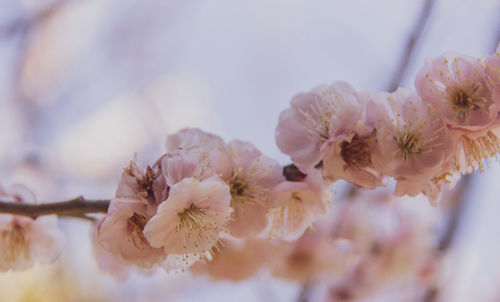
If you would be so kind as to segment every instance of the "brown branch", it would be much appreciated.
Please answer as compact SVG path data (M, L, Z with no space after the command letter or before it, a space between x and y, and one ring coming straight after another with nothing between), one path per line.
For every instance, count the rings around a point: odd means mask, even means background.
M106 213L108 209L110 201L108 200L87 200L82 197L78 197L70 200L57 202L47 203L33 204L10 202L0 200L0 213L4 213L27 216L34 218L44 215L50 215L54 214L60 216L84 218L85 219L91 219L91 217L84 215L90 213Z
M44 215L57 215L61 217L69 217L80 218L89 220L93 220L93 218L84 214L95 213L107 213L110 202L110 200L87 200L81 196L76 198L64 201L56 202L50 202L35 204L20 203L4 201L0 200L0 213L5 213L26 216L34 218ZM296 166L291 164L283 167L283 174L287 180L294 181L302 181L307 175L301 172L300 172Z

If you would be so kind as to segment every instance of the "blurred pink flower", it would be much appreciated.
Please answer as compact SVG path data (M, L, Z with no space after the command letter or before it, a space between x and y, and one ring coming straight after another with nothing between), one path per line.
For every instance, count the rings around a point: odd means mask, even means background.
M181 255L187 256L191 254L195 257L200 257L202 253L209 251L219 240L219 233L224 232L232 210L230 206L230 195L228 186L216 177L200 181L195 178L188 178L181 181L172 187L168 199L158 207L158 211L149 221L144 229L145 236L154 248L161 248L166 254Z
M304 180L299 182L295 181L285 181L276 186L271 193L268 215L270 218L269 237L292 241L298 239L308 227L312 227L314 219L318 216L325 214L332 197L333 192L329 188L328 183L324 181L319 170L314 169L309 172Z
M213 253L213 259L202 262L198 262L189 269L196 274L205 274L215 279L238 281L244 280L253 276L274 256L274 252L276 248L269 240L254 238L249 238L244 240L226 239L222 241L220 251Z
M23 270L33 266L34 262L49 263L54 262L60 254L64 246L65 240L64 235L57 225L57 218L55 215L45 216L41 216L34 219L24 216L5 214L0 214L0 271L15 270ZM0 187L0 198L4 201L31 203L35 202L34 195L22 185L15 185L8 193Z
M347 240L337 239L333 239L323 232L316 233L312 231L308 230L297 240L293 242L284 242L280 243L273 259L269 266L271 273L276 277L288 280L297 281L306 284L318 281L325 278L329 281L332 277L345 274L358 261L351 244Z
M213 134L205 132L197 128L184 128L179 131L175 134L168 136L166 143L167 152L171 152L180 149L188 149L192 147L202 147L207 149L207 150L219 148L224 148L225 144L222 138Z

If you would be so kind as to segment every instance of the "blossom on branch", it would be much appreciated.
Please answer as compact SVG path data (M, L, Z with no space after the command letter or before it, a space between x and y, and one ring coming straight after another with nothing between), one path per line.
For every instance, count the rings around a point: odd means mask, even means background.
M372 153L375 147L375 136L374 122L369 114L365 112L367 102L366 98L368 94L356 92L350 85L344 82L336 82L331 85L324 85L316 87L311 92L298 94L291 100L291 108L282 111L276 131L276 142L281 151L291 156L292 160L305 174L322 161L324 168L324 174L332 181L339 179L344 179L360 187L370 189L384 184L384 176L373 168Z
M35 262L48 263L54 262L62 251L65 241L64 235L57 225L57 217L54 215L38 217L34 219L26 216L22 216L6 214L0 214L0 271L17 270L23 270L32 267ZM23 186L17 185L12 187L11 191L7 192L0 188L0 199L17 203L35 203L35 196Z

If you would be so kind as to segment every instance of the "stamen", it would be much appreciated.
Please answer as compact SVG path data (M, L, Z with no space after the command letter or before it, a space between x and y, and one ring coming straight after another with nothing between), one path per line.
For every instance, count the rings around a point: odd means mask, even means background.
M405 163L410 155L419 154L422 152L422 142L421 136L419 132L414 130L408 130L401 133L395 137L397 144L403 160Z
M135 247L141 250L143 250L151 246L143 233L144 227L147 222L147 218L137 213L135 213L127 220L127 230L128 234L130 234L128 239L132 242Z
M496 158L500 152L500 140L492 131L488 131L486 135L473 139L468 138L465 136L462 138L464 139L463 146L465 155L467 170L470 171L475 172L478 167L481 173L485 171L484 162L488 163L488 160L492 158Z
M331 124L331 120L337 110L335 105L333 102L321 100L318 95L314 95L314 100L309 103L309 110L305 110L301 108L297 107L298 112L301 113L304 118L303 126L306 130L310 138L316 138L323 142L327 141L330 137Z
M219 241L218 235L219 231L224 231L225 227L218 222L215 218L221 214L211 210L201 208L192 203L189 207L178 213L178 222L176 230L178 232L184 232L184 249L188 248L187 243L192 242L195 248L202 253L206 252L210 248ZM201 255L194 252L193 257L198 257ZM185 257L190 257L186 253ZM185 259L187 262L188 258Z
M243 167L241 166L235 169L232 177L227 182L230 188L231 200L231 207L246 205L263 205L269 194L270 190L256 183L254 180L262 177L270 173L267 169L249 169L243 174Z
M466 119L470 119L473 112L481 110L485 105L489 101L480 95L483 89L482 84L477 82L469 85L453 86L446 88L446 95L449 102L457 119L462 120Z
M11 229L2 232L2 236L7 244L6 248L2 252L1 256L5 262L14 262L18 260L20 256L23 256L25 260L29 260L29 248L30 246L29 241L26 237L26 230L22 226L15 222L14 222Z

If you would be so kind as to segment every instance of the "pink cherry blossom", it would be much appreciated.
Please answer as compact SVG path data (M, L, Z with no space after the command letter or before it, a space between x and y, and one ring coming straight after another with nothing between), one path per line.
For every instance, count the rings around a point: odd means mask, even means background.
M198 146L185 149L178 149L168 153L162 158L161 163L162 172L168 185L172 186L185 178L195 177L201 180L217 175L221 176L228 175L232 172L232 162L228 151L224 148L219 148L207 149L206 146Z
M302 283L316 282L324 278L331 278L337 275L343 275L351 267L356 263L356 255L351 244L348 241L340 239L333 239L322 232L318 233L308 230L297 240L293 242L283 242L279 245L279 249L275 255L274 261L269 264L270 271L276 277L288 280L298 281Z
M98 239L102 247L111 254L125 264L132 264L142 269L149 270L166 259L166 255L162 249L153 247L145 236L143 232L146 225L154 213L154 208L149 207L143 203L135 201L115 198L111 200L108 212L98 225Z
M447 53L433 60L429 60L419 72L415 81L417 90L422 97L423 101L434 106L450 127L471 131L475 131L483 129L487 127L495 120L499 106L499 100L493 100L487 77L484 71L485 67L482 61L468 56Z
M272 238L277 238L292 241L298 239L308 227L312 227L314 221L317 216L325 214L330 201L332 197L332 191L328 189L328 185L323 179L320 171L314 169L309 172L304 180L299 182L295 181L285 181L276 186L273 190L270 197L270 208L268 214L271 222L270 226L269 235Z
M98 239L98 223L93 223L91 230L91 240L93 253L96 260L98 266L100 270L113 276L119 281L125 281L129 276L131 272L131 268L122 262L111 253L104 249L100 243Z
M156 207L158 204L166 199L168 195L168 187L156 164L152 167L148 165L145 169L139 167L139 166L134 158L124 170L116 192L116 197L118 198L138 201L143 202L151 206Z
M493 97L496 103L500 103L500 47L500 43L495 54L488 56L485 60L485 71L488 78L491 86L493 90Z
M407 177L414 179L421 179L432 178L450 158L453 154L456 145L440 117L434 109L421 101L419 96L412 90L405 88L400 88L391 94L381 93L376 96L378 104L387 105L388 109L386 114L380 116L380 125L377 129L378 150L373 155L373 160L376 167L385 174L396 178Z
M165 253L175 255L186 255L201 256L201 254L211 250L219 241L219 234L225 230L231 212L229 187L216 177L200 181L195 178L187 178L174 185L170 191L169 198L159 206L157 212L146 225L144 231L145 236L153 247L162 249Z
M259 234L264 230L268 222L266 212L267 214L269 195L273 187L284 180L282 173L282 169L278 162L262 154L250 143L237 140L234 140L229 143L228 148L233 161L233 166L232 173L223 178L229 186L231 197L231 206L234 210L228 225L230 233L236 237L242 237Z
M302 171L306 173L323 160L326 176L332 180L344 179L364 188L372 188L382 185L384 181L383 176L372 168L371 153L375 144L374 133L374 124L365 110L367 93L358 93L348 84L344 82L336 82L330 86L324 85L314 88L311 92L298 94L291 100L291 107L281 113L276 133L276 140L279 148L285 153L291 156L292 160Z
M23 270L31 267L35 262L48 263L54 262L62 251L65 241L64 235L57 225L57 217L53 215L47 216L41 216L35 219L29 217L6 214L0 214L0 271L15 270ZM0 188L0 197L3 201L34 203L34 195L22 186L18 185L13 187L9 193Z

